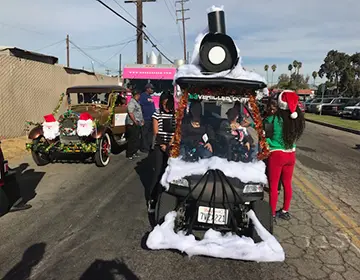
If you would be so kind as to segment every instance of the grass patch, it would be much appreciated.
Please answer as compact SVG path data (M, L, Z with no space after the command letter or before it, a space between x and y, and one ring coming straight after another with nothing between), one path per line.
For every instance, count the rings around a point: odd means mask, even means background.
M352 129L360 131L360 121L358 120L343 119L339 117L324 115L319 115L307 113L305 115L306 120L307 119L322 122L333 125L339 126L345 128Z
M27 154L29 154L28 153L25 148L26 143L28 140L26 136L22 136L24 137L12 138L6 139L1 141L1 148L5 159L10 161L14 159L20 158Z

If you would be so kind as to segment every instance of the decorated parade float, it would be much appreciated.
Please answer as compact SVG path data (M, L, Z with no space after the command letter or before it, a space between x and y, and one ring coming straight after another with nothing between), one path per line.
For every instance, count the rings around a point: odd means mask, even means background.
M61 95L58 105L51 114L44 116L44 122L41 123L27 122L28 126L34 126L27 137L32 141L26 144L27 150L31 151L33 159L37 165L42 166L58 158L61 154L65 155L76 154L80 155L85 159L92 159L98 167L103 167L109 164L110 160L110 155L114 146L121 146L126 143L125 136L125 119L127 114L126 101L126 89L117 85L104 85L100 86L77 86L68 88L66 92L67 102L68 107L65 113L61 114L58 119L55 118L64 100L65 94Z
M273 235L273 221L269 204L264 199L264 186L267 182L264 160L268 157L269 153L264 134L261 117L256 102L267 92L265 79L253 72L246 71L241 64L240 52L231 37L225 34L225 17L223 8L212 7L208 11L208 29L197 37L191 64L180 66L173 81L182 89L176 97L179 103L176 115L176 126L167 167L161 179L161 185L166 189L159 196L154 217L158 224L149 235L146 245L151 249L176 249L189 255L199 255L262 262L282 261L286 258L283 248ZM242 126L241 114L238 109L232 109L238 100L250 114L252 124ZM205 130L201 141L194 142L188 128L195 125ZM201 119L194 117L200 111Z

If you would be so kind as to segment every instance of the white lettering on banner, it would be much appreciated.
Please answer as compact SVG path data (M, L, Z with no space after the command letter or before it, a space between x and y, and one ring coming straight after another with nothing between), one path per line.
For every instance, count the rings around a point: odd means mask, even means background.
M202 95L198 95L198 97L200 100L213 101L221 101L230 102L234 102L238 101L242 103L247 103L249 99L248 98L233 96L216 96Z
M125 126L126 115L128 114L125 113L118 113L120 114L115 114L115 121L114 126Z

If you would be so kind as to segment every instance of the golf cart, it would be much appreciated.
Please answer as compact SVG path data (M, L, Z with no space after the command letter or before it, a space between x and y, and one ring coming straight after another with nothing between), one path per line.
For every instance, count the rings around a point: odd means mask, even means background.
M192 63L180 66L175 77L175 83L182 89L178 95L179 103L176 115L176 125L168 164L160 182L165 189L159 196L155 211L155 219L158 224L149 235L146 245L151 249L177 249L190 255L203 255L224 258L258 261L283 261L285 257L283 249L273 235L273 220L269 203L264 200L264 187L267 182L264 159L270 155L265 139L262 121L256 99L260 100L267 92L265 80L258 74L244 70L240 63L239 52L231 37L225 34L225 21L223 8L212 7L208 13L208 33L198 35ZM188 141L187 137L192 136L185 127L194 126L194 103L198 109L201 105L201 115L198 127L205 126L206 131L199 142ZM250 115L252 122L243 123L245 118L233 103L242 105Z

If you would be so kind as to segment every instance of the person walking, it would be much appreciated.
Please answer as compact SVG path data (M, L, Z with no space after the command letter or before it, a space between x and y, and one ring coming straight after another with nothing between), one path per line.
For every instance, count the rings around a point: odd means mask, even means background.
M296 157L295 151L296 149L296 143L302 135L305 128L305 119L298 106L299 96L293 91L282 91L278 97L278 109L276 113L266 118L265 123L273 123L273 132L271 137L266 138L271 153L268 159L268 172L270 188L270 204L274 219L276 217L287 220L291 219L289 212L290 204L292 197L292 180ZM281 179L284 190L284 200L283 207L277 211L276 209L278 198L278 187L280 179Z
M153 128L155 141L154 145L154 149L152 153L153 165L153 169L154 171L151 184L149 189L148 200L148 212L152 214L155 210L156 203L161 190L160 180L163 173L164 173L169 155L170 145L175 132L176 121L175 118L174 99L172 95L168 93L163 93L160 98L159 113L155 112L153 115Z
M141 107L139 103L140 96L139 92L134 91L133 96L129 102L127 106L127 111L128 113L126 119L126 132L127 144L126 157L131 161L134 157L138 157L137 153L140 147L141 128L144 124L144 121Z
M150 150L152 145L153 139L153 128L152 117L155 112L155 107L154 102L151 95L153 92L154 86L150 83L148 83L145 87L145 91L141 94L140 99L140 103L142 110L144 121L144 125L143 125L141 133L142 137L142 143L140 151L144 153L149 153Z

